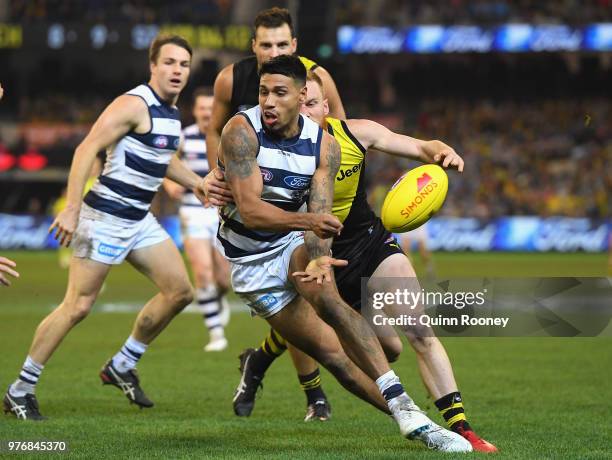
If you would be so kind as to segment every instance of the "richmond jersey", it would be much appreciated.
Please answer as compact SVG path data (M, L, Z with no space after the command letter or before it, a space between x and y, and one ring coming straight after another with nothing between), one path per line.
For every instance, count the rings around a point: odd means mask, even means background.
M343 120L327 117L326 119L328 132L334 137L340 146L341 152L341 164L334 183L334 198L332 211L344 225L343 230L340 235L334 238L332 249L334 257L349 259L359 254L361 245L367 242L370 230L378 219L367 200L365 181L365 162L366 150L350 131Z

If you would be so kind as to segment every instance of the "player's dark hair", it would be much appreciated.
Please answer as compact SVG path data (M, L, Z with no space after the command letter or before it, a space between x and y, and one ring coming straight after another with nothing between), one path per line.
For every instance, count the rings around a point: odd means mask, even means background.
M153 41L150 46L149 51L149 61L152 63L156 63L160 53L161 47L167 44L173 44L187 50L191 58L193 56L193 52L192 48L186 39L178 35L169 35L163 34L157 36Z
M289 10L285 8L273 7L259 12L255 18L254 23L254 35L259 27L270 28L276 28L281 27L286 23L289 27L292 39L295 35L292 20Z
M301 60L297 56L291 55L279 55L262 64L259 74L260 77L266 74L278 74L286 76L296 81L299 85L304 86L306 81L306 69Z

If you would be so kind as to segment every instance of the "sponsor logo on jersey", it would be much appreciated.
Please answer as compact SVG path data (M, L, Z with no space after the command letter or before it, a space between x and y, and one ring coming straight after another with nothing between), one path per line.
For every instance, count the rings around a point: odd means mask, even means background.
M174 141L173 144L174 149L178 149L180 144L180 138L177 137Z
M310 184L310 178L308 178L297 176L286 176L283 180L286 185L291 188L296 189L303 189L307 188Z
M355 174L361 169L363 162L359 163L359 164L345 170L341 169L336 177L337 181L341 181L345 179L346 177L350 177Z

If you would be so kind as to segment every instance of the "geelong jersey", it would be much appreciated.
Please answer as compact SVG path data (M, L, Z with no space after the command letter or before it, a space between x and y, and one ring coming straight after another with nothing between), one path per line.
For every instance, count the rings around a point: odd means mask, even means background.
M161 100L148 84L142 84L125 94L141 97L147 103L151 124L151 130L145 134L139 134L133 131L128 133L109 149L103 172L83 201L92 208L118 218L133 221L139 221L147 215L150 205L166 174L167 167L180 142L181 126L178 109Z
M256 56L251 56L238 62L233 65L233 80L231 102L231 114L233 115L238 112L249 109L258 105L259 83L259 77ZM303 57L299 56L300 60L308 70L314 70L318 66L315 62Z
M365 158L366 150L352 134L343 120L327 117L326 119L328 132L333 136L339 144L341 149L341 164L334 183L334 198L332 211L344 225L342 233L333 240L332 250L334 257L351 259L360 251L362 241L367 241L370 232L377 218L367 200L365 181Z
M299 134L289 139L276 138L265 132L262 126L260 106L239 113L249 121L257 136L259 144L257 159L263 181L262 200L287 211L298 212L307 201L312 176L318 167L322 132L321 128L311 120L301 115L299 117ZM295 232L283 232L279 233L250 230L245 227L236 204L228 204L221 209L221 223L218 233L218 238L222 245L226 256L232 262L243 263L272 255L281 250L293 240Z
M181 150L181 154L182 160L186 165L190 169L203 178L209 171L209 167L206 146L206 136L200 130L196 123L187 127L183 131L183 142ZM186 190L181 201L181 206L202 206L202 204L191 190Z

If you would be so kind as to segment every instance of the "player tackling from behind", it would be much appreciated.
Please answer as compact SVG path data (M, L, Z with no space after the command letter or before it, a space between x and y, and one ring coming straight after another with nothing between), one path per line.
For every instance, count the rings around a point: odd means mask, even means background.
M464 452L473 450L470 443L458 435L436 425L422 412L405 392L399 379L390 368L379 342L363 318L342 301L334 282L332 268L347 263L330 257L331 238L343 229L339 219L331 214L335 179L340 163L340 149L338 143L318 125L298 112L306 97L306 69L298 57L279 56L260 66L259 105L233 117L223 130L219 155L235 200L222 208L218 237L231 264L232 284L235 292L259 315L292 344L313 357L331 372L346 389L384 412L393 414L403 436L424 442L428 447L447 452ZM307 202L308 212L299 212Z
M340 170L334 181L333 213L341 220L344 226L342 233L335 237L331 249L335 257L348 260L348 265L334 268L340 296L357 311L362 311L361 298L361 280L369 277L367 288L369 292L393 292L397 289L420 290L414 270L391 234L385 230L380 220L368 206L364 182L367 149L372 148L391 154L426 163L436 163L462 171L464 164L460 156L450 147L439 141L423 141L394 133L374 121L351 119L344 121L328 116L328 107L321 82L317 75L309 72L307 80L307 97L301 111L335 137L341 148ZM476 435L468 423L449 359L443 346L430 328L406 326L403 331L416 354L422 378L437 407L451 429L467 439L476 451L495 452L496 447ZM402 344L394 329L388 326L377 330L380 342L390 362L397 359L402 349ZM248 393L255 396L255 390L263 378L263 374L257 375L259 354L252 353L240 384L254 390ZM422 314L421 305L414 313L400 305L389 305L382 311L389 316ZM208 195L214 204L226 204L226 196L215 193ZM224 183L216 182L217 188L222 188Z
M114 100L99 117L84 140L76 149L69 176L66 208L56 218L50 228L62 245L73 245L74 251L69 270L68 286L62 303L39 324L27 357L17 379L9 388L3 400L4 409L20 419L41 420L35 389L45 365L70 330L87 316L111 267L127 260L157 286L159 293L147 302L137 317L130 336L118 352L104 366L100 374L103 383L118 386L131 402L143 407L153 406L140 387L135 367L149 345L169 323L193 298L192 290L184 264L177 248L150 212L150 204L165 176L200 195L202 183L200 177L187 168L174 153L179 145L181 126L176 102L189 77L192 51L188 42L178 36L160 36L152 42L149 52L151 79ZM104 170L90 192L82 199L83 190L97 152L109 148Z

